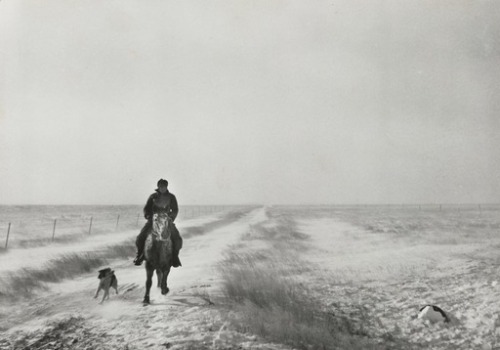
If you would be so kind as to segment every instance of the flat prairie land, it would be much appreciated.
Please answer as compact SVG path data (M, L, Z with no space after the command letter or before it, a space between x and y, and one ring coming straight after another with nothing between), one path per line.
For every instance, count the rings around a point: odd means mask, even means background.
M150 305L142 306L145 280L144 267L133 266L135 230L96 235L82 240L10 249L0 255L0 349L352 349L500 349L500 279L499 275L500 211L499 207L433 206L270 206L266 207L243 207L179 222L178 226L185 240L181 253L182 267L172 270L168 281L170 293L165 296L153 285ZM109 300L93 299L98 284L97 270L108 266L114 269L118 280L118 296L112 291ZM416 317L420 308L428 304L437 305L448 314L451 322L431 324Z

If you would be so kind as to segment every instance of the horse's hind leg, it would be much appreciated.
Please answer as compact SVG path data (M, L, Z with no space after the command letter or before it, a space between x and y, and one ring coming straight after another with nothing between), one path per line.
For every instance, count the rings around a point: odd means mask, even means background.
M146 266L147 277L146 284L146 291L144 297L143 303L145 304L149 304L150 302L150 291L152 284L152 278L154 271L154 269L150 267L147 266L147 263Z

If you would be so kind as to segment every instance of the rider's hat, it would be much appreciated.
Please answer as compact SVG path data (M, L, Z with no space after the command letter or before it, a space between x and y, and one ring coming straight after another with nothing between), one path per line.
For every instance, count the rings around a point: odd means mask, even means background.
M168 186L168 181L164 179L160 179L157 184L158 187L163 186L161 185Z

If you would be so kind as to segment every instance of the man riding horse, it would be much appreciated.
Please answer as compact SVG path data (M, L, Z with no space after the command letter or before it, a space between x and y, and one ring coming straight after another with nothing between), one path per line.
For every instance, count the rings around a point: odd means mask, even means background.
M150 195L143 210L145 217L147 221L136 239L137 255L133 263L138 266L141 265L145 258L144 255L144 246L147 237L152 228L153 222L152 223L153 214L162 212L167 214L172 220L170 224L171 232L173 261L172 266L177 267L182 266L178 256L179 252L182 247L183 241L178 230L173 222L177 216L179 210L175 195L168 191L168 181L164 179L160 179L157 184L157 188L154 193Z

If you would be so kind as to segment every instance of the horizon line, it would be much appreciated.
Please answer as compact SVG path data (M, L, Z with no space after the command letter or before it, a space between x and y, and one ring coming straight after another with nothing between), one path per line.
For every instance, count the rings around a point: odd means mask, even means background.
M184 204L179 206L180 208L188 206L420 206L460 205L472 205L476 206L485 205L500 205L500 202L420 202L422 203L414 202L403 202L385 203L379 202L381 203L233 203L217 204L213 203L195 204ZM14 203L8 204L4 203L0 203L0 206L144 206L144 204L128 203L121 204L101 203L35 203Z

